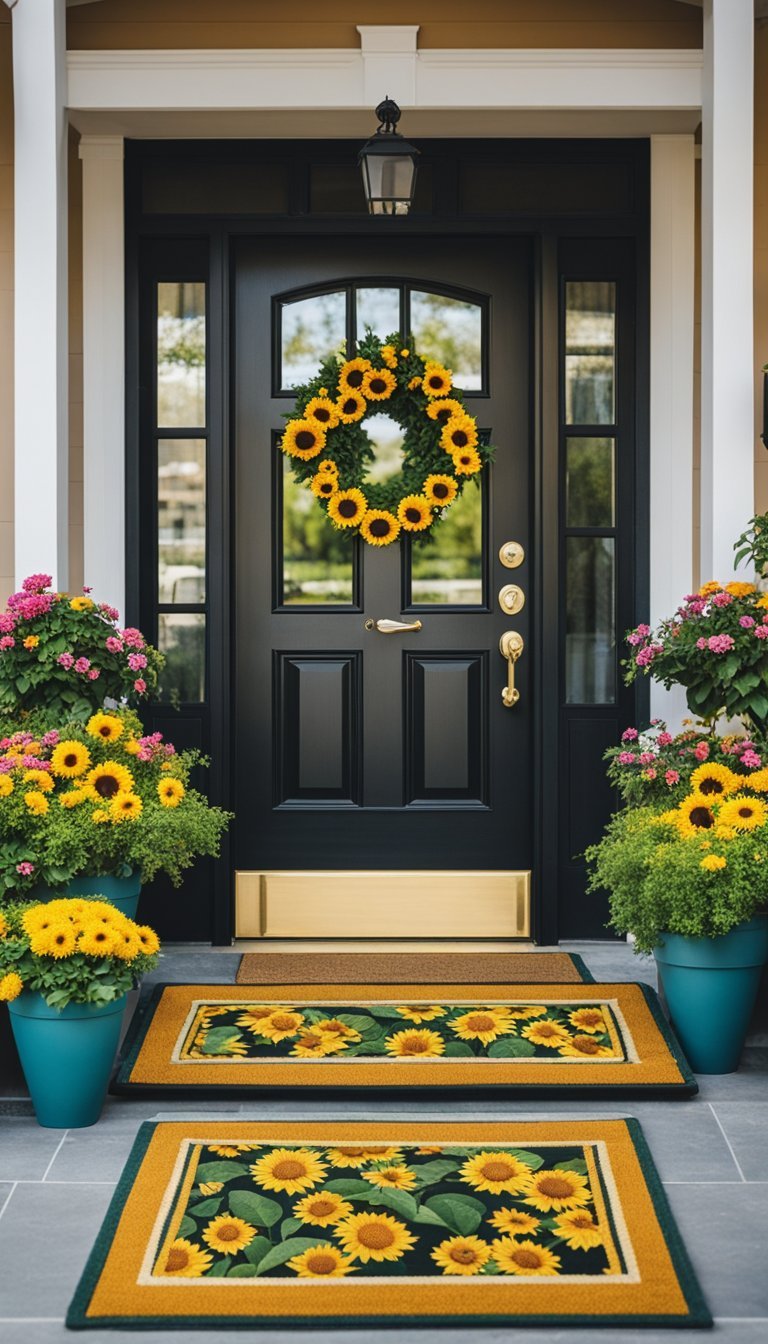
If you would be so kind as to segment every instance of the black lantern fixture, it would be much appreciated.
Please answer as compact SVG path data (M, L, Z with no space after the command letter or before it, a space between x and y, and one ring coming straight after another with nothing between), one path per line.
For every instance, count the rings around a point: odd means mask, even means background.
M361 149L359 156L369 213L376 215L407 215L413 200L419 151L395 130L402 114L398 105L387 97L375 109L380 124L376 132Z

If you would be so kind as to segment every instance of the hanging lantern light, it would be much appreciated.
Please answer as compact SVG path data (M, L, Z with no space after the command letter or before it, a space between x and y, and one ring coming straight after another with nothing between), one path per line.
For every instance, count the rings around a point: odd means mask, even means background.
M361 149L359 156L369 213L376 215L404 215L408 213L413 200L416 179L418 150L395 131L402 112L393 100L386 98L375 109L380 124L376 132Z

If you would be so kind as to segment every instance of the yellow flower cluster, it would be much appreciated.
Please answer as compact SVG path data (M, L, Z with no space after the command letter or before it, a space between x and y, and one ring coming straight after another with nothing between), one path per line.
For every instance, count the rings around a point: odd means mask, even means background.
M23 983L20 976L15 972L7 972L0 980L0 1002L10 1002L16 999L23 990Z
M760 794L768 793L768 769L764 768L745 776L736 774L726 766L714 762L700 765L691 775L691 792L676 808L666 811L655 819L657 823L673 826L682 839L696 841L707 850L712 840L727 843L746 833L763 828L768 822L768 803ZM716 873L728 867L725 855L710 853L700 859L700 866L705 872Z
M159 939L152 928L135 923L107 901L74 897L59 899L29 907L22 916L22 927L28 938L31 952L37 956L50 956L59 961L79 952L95 958L114 957L129 963L141 954L152 955L159 950Z

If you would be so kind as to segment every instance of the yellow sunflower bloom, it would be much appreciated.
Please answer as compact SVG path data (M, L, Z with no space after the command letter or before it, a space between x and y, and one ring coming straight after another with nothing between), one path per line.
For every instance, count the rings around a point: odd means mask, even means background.
M349 1145L345 1145L327 1150L326 1156L333 1166L342 1169L348 1168L357 1169L362 1167L373 1161L382 1161L392 1162L398 1160L402 1157L402 1150L393 1146L360 1147Z
M220 1214L209 1222L202 1234L202 1240L215 1251L225 1254L235 1253L250 1244L257 1233L257 1229L242 1219L229 1214Z
M409 356L410 352L409 348L402 348L400 351L400 355L402 358L406 358Z
M362 1263L375 1262L391 1262L399 1259L416 1244L418 1238L409 1232L405 1225L388 1214L360 1213L339 1224L335 1234L342 1243L346 1254L353 1259L359 1259Z
M521 1035L535 1045L555 1049L567 1044L570 1039L570 1033L558 1023L551 1020L547 1019L532 1022L521 1029Z
M24 801L28 811L34 815L45 815L49 809L49 804L48 800L40 790L30 790L24 793Z
M347 1048L347 1043L335 1035L325 1034L314 1025L301 1030L290 1052L292 1056L300 1058L323 1058L340 1052Z
M430 1253L431 1257L442 1270L444 1274L473 1275L480 1273L491 1256L491 1250L489 1245L476 1236L454 1236L443 1241Z
M326 396L316 396L310 400L304 410L303 415L305 419L314 420L324 429L334 428L339 424L338 409L334 402Z
M143 950L141 941L132 928L121 929L117 928L115 932L115 938L113 950L113 954L121 960L129 962L134 960Z
M280 1012L279 1006L273 1005L253 1005L247 1007L237 1019L237 1024L246 1028L255 1034L262 1034L261 1027L265 1019L270 1017L273 1013Z
M24 782L44 793L50 793L54 788L54 782L48 771L37 769L30 769L25 771L23 778Z
M569 1012L569 1021L573 1027L587 1034L603 1034L606 1030L606 1021L602 1009L598 1007L585 1007Z
M588 1250L603 1244L604 1238L602 1230L587 1210L574 1210L560 1214L555 1221L555 1227L556 1235L563 1238L567 1246L572 1249Z
M85 786L90 796L95 801L102 801L109 802L119 793L134 793L134 779L129 769L115 761L109 760L91 769L86 777Z
M548 1009L546 1004L538 1004L534 1005L525 1005L509 1006L505 1005L505 1010L511 1019L518 1020L526 1020L542 1016L546 1014Z
M534 1173L529 1173L529 1180L523 1196L523 1202L544 1213L557 1212L582 1206L589 1203L591 1196L586 1177L571 1170L543 1168Z
M680 803L676 813L676 825L679 832L685 839L696 835L715 826L715 816L710 805L710 800L704 794L693 793Z
M216 1194L224 1188L224 1182L214 1181L209 1182L203 1182L198 1185L198 1192L202 1195L207 1197Z
M85 801L88 795L84 789L72 789L60 795L59 800L60 805L66 809L75 807Z
M445 1016L447 1009L438 1005L403 1005L397 1007L398 1014L410 1021L418 1024L424 1021L430 1021L440 1017Z
M450 454L458 453L476 446L478 442L477 426L473 418L465 414L451 419L444 427L441 434L440 442L443 449Z
M163 1259L155 1268L155 1275L199 1278L206 1274L213 1263L213 1255L196 1244L184 1238L177 1238L170 1246Z
M327 1166L314 1152L305 1148L275 1148L250 1167L255 1182L264 1189L293 1194L300 1194L312 1188L324 1180L327 1172Z
M399 522L406 531L417 532L428 528L432 521L432 510L429 500L424 496L410 495L403 498L398 504L397 515Z
M609 1046L600 1045L593 1035L584 1035L580 1034L572 1037L563 1045L559 1046L559 1054L564 1057L577 1058L592 1058L608 1056L612 1056L614 1052Z
M460 1179L475 1189L496 1194L504 1193L516 1194L526 1189L531 1175L531 1169L513 1154L502 1150L485 1150L475 1155L463 1163L459 1173Z
M0 911L0 939L4 938L9 933L9 925L4 915Z
M381 357L383 361L389 369L396 369L398 362L397 354L393 346L386 344L381 347Z
M14 791L14 785L9 775L5 774L0 774L0 798L7 797Z
M724 869L727 865L727 861L725 857L719 855L711 854L704 857L700 862L700 867L705 870L712 872Z
M400 523L389 511L370 509L365 515L360 526L360 533L369 544L376 546L383 546L388 545L395 541L400 531Z
M23 990L23 983L21 977L15 972L8 972L0 978L0 1002L11 1002L15 1000Z
M442 425L447 424L452 418L466 414L465 408L458 400L451 398L431 400L426 409L427 416Z
M358 1268L348 1256L344 1256L338 1248L329 1243L321 1243L291 1258L287 1263L289 1268L293 1270L299 1278L338 1278L353 1272Z
M514 1034L516 1030L515 1024L503 1007L483 1009L472 1009L456 1018L450 1023L451 1028L461 1040L478 1040L483 1044L488 1044L504 1034Z
M408 390L413 391L421 387L421 377L417 375L410 379L408 383Z
M136 926L136 934L141 945L142 952L146 955L153 955L159 951L160 947L160 941L157 934L150 926L142 925Z
M367 404L363 396L351 391L347 390L341 392L335 404L338 412L339 420L344 424L352 424L362 419L366 412Z
M390 370L386 369L370 369L364 375L362 387L362 394L369 400L378 401L389 399L396 389L397 384L394 375Z
M287 1009L278 1009L273 1013L261 1019L258 1030L260 1034L275 1042L279 1042L294 1036L306 1025L303 1013Z
M140 816L143 808L142 798L137 793L118 793L110 804L110 813L114 821L135 820Z
M234 1159L244 1152L248 1152L257 1150L262 1146L258 1144L238 1143L239 1144L221 1145L208 1145L211 1152L221 1157Z
M173 808L178 807L185 795L184 785L176 778L170 777L161 780L157 786L157 791L159 799L162 805L166 807Z
M317 456L322 452L325 445L325 431L317 421L308 419L297 419L288 422L281 441L281 448L284 453L304 461L308 461Z
M753 772L745 778L741 778L739 782L742 786L746 785L751 789L760 792L768 792L768 768L764 767L761 769Z
M328 499L338 490L338 476L334 473L322 472L318 472L311 478L310 487L312 494L317 498L323 498Z
M491 1244L491 1254L499 1269L504 1273L522 1276L554 1276L561 1270L561 1259L548 1249L537 1245L530 1241L519 1242L512 1238L501 1238Z
M317 471L338 476L338 467L335 461L331 458L327 458L322 460L317 466Z
M48 944L46 954L56 959L63 959L72 955L76 948L76 937L74 929L70 923L54 925L47 933Z
M471 475L481 471L482 463L479 454L475 448L470 448L457 451L451 454L454 465L454 470L457 475Z
M304 1197L293 1206L292 1214L303 1222L314 1226L325 1227L334 1225L354 1212L353 1205L335 1192L321 1190Z
M368 359L358 356L343 363L339 372L338 384L340 392L351 391L357 393L361 390L365 373L371 369L372 365Z
M452 387L452 372L440 364L430 362L426 364L425 371L421 384L425 395L431 398L445 398Z
M359 525L366 513L368 507L366 498L362 491L356 488L341 491L336 490L330 497L328 508L328 515L336 526L341 528L352 527Z
M743 782L741 778L735 775L728 767L713 762L700 765L693 772L690 779L690 785L691 791L705 796L714 795L727 795L737 790Z
M79 596L72 599L69 604L71 609L76 612L83 612L92 609L94 605L92 599L86 596Z
M361 1034L338 1019L325 1019L314 1023L314 1029L322 1032L331 1037L335 1037L346 1044L358 1043L362 1038Z
M432 474L426 480L423 487L423 494L434 507L442 508L451 504L458 494L458 482L451 475Z
M92 716L86 725L86 732L90 735L106 742L115 741L123 734L124 726L122 722L117 716L100 712Z
M503 1232L512 1237L532 1233L540 1226L540 1220L523 1211L511 1207L498 1209L488 1220L489 1224L496 1229Z
M106 824L113 820L108 810L100 808L94 810L91 816L91 820L93 824Z
M725 586L725 590L733 596L739 598L747 596L757 591L755 585L749 582L737 581L730 581Z
M386 1039L386 1049L389 1054L398 1058L432 1058L443 1055L445 1050L445 1041L438 1033L427 1029L414 1029L397 1032Z
M768 818L768 810L764 801L759 798L751 798L742 794L728 798L720 807L718 820L721 825L732 828L737 831L746 831L755 829L763 826Z
M390 1165L388 1166L380 1166L362 1173L363 1179L378 1187L410 1191L417 1185L417 1174L404 1165Z
M130 738L123 743L123 748L127 754L133 755L137 755L140 749L139 742L134 738Z

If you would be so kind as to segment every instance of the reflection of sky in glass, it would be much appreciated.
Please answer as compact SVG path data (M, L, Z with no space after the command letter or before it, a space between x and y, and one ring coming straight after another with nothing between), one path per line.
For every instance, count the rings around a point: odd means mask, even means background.
M410 329L420 354L435 359L453 371L455 386L465 390L479 390L482 385L482 311L479 305L433 293L413 291L410 300L411 314Z
M200 427L205 425L205 288L203 282L160 282L157 287L158 316L157 321L157 424L163 427Z
M480 606L483 600L482 565L482 517L483 495L480 489L468 482L462 494L449 508L427 545L414 540L411 567L411 603L417 605Z
M368 416L363 420L362 425L375 451L374 461L366 465L366 479L377 484L386 483L403 468L403 456L404 432L401 426L385 413L376 413Z
M158 443L158 596L161 603L203 603L205 599L205 440L165 439Z
M586 424L611 424L614 419L615 284L607 281L571 281L566 284L566 345L565 368L566 396L565 417L567 423Z
M282 305L282 386L287 389L309 382L317 373L320 364L331 355L346 351L346 294L342 290L287 303Z
M359 288L356 295L357 339L361 339L369 328L380 340L400 330L400 297L398 288L378 288Z

